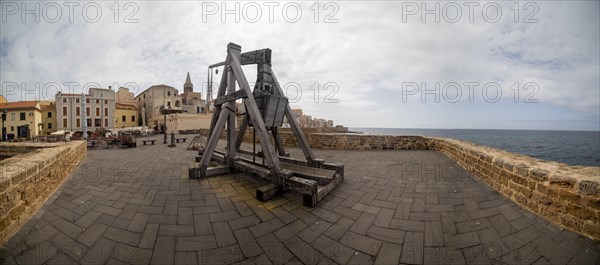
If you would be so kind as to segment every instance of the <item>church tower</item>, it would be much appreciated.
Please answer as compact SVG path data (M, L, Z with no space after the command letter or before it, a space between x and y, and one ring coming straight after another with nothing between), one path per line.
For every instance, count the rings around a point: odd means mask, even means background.
M188 71L186 79L184 86L184 94L192 93L193 91L193 84L192 84L190 76Z

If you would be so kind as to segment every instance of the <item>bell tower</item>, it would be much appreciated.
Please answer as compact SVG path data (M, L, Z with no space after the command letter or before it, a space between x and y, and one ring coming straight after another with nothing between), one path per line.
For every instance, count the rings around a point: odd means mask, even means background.
M193 91L193 84L192 84L190 76L188 71L186 79L184 86L184 94L192 93Z

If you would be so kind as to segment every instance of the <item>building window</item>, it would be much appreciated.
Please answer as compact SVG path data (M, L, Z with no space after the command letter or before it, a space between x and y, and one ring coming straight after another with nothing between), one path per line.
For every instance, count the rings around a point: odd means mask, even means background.
M144 100L146 98L146 94L144 94L143 96Z
M108 116L108 108L104 108L104 116Z
M15 121L16 114L14 113L15 112L11 113L11 120L14 121Z
M105 99L104 102L106 104L108 104L108 100Z
M108 124L108 119L107 118L103 121L106 121L104 122L105 126L106 127L110 126Z
M167 91L167 96L170 96L171 95L170 91Z
M67 126L67 120L65 117L63 120L63 127L66 128Z
M65 105L63 108L63 116L67 116L67 108Z
M52 123L48 123L48 129L52 129Z
M138 101L141 102L141 98L138 98Z
M180 107L180 103L177 99L175 102L175 107Z
M96 112L95 110L96 116L100 116L100 108L98 107L96 107Z
M79 118L77 118L76 121L76 127L81 127L81 123Z
M97 118L95 120L94 118L94 123L95 127L99 127L103 126L101 124L101 119Z
M52 112L48 112L47 115L48 118L52 118Z
M76 116L80 116L80 107L76 107Z
M89 116L90 116L90 107L86 107L86 115Z
M87 118L86 120L86 124L87 126L91 126L92 124L92 119L91 118Z
M26 117L25 112L21 112L20 115L20 119L21 121L26 120Z
M171 106L171 102L169 100L167 103L168 108L169 107Z
M29 117L33 116L33 112L29 112L28 114L30 114L27 116L31 116Z
M90 104L88 103L90 103L90 99L88 98L86 98L86 103Z
M80 103L80 99L78 98L76 98L76 103Z
M135 122L135 115L132 115L131 117L131 121L134 122Z
M122 115L122 122L126 122L126 116L124 115Z
M96 101L96 104L98 104L100 103L99 99L96 99L95 103Z
M14 131L14 126L11 126L11 131Z
M65 99L64 97L62 100L63 103L66 103L67 101L66 97Z

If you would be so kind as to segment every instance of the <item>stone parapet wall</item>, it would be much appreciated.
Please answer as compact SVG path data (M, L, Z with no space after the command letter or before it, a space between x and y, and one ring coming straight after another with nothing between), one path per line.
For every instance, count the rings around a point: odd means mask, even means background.
M468 142L443 138L432 138L436 150L443 153L455 161L464 168L510 199L553 222L561 225L569 229L598 240L600 235L600 167L571 166L555 162L546 161L493 148L478 145Z
M50 196L76 168L85 156L87 150L85 141L73 141L62 143L49 144L41 143L0 143L0 150L30 150L31 152L20 154L0 162L0 244L6 242L45 202Z

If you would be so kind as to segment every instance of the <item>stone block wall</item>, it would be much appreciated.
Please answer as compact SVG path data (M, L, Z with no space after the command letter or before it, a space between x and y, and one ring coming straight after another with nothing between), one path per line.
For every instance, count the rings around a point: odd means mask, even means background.
M455 161L464 168L510 199L549 220L579 233L600 240L600 167L571 166L555 162L551 162L458 140L441 138L432 138L436 150L443 153Z
M0 143L0 150L33 150L1 161L0 166L0 244L6 242L45 202L50 196L75 169L86 154L86 145L84 141L73 141L53 144L45 143Z

